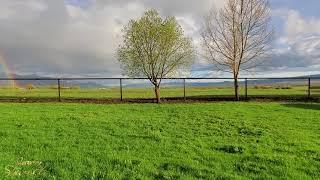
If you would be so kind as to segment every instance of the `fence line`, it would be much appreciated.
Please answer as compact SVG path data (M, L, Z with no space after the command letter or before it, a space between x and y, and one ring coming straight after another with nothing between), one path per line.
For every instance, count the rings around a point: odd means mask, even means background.
M95 77L77 77L73 78L69 77L62 77L60 78L0 78L0 81L41 81L45 80L50 81L56 81L58 86L58 100L60 101L62 100L61 91L61 81L65 81L70 80L68 81L76 80L80 81L81 80L119 80L120 96L120 100L123 101L123 80L148 80L148 78L117 78ZM248 99L248 81L251 80L306 80L306 81L308 88L306 96L309 100L311 97L311 80L320 80L320 77L267 77L263 78L263 77L256 78L250 77L251 78L245 77L247 78L238 78L240 81L244 79L245 91L245 99ZM187 99L186 88L186 80L233 80L233 78L208 78L204 77L202 78L163 78L161 79L168 80L183 80L183 99L185 100Z
M119 79L126 80L150 80L147 78L113 78L89 77L84 77L70 78L66 78L62 77L60 78L0 78L0 80L44 80L88 80L121 80ZM237 78L240 80L246 80L244 79L251 80L308 80L309 78L312 79L320 79L320 77L265 77L267 78L261 77L256 78L250 77L252 78ZM203 77L205 78L163 78L161 79L168 80L232 80L235 78L207 78Z

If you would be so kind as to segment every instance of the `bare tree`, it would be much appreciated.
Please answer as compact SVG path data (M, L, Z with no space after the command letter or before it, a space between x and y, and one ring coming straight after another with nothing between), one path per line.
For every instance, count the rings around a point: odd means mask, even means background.
M133 77L142 76L146 76L154 86L156 98L158 103L160 102L160 85L163 78L168 76L178 69L189 67L192 63L194 51L191 39L184 36L182 29L174 17L168 17L164 19L161 18L157 11L153 10L148 10L139 20L131 20L127 26L123 30L124 33L123 38L124 39L123 43L118 50L118 59L121 63L124 74Z
M268 54L270 46L269 45L272 39L273 30L270 26L270 8L268 0L228 0L224 8L218 11L213 10L206 16L201 34L205 58L214 63L219 70L226 71L233 74L235 95L236 100L239 100L239 91L238 78L241 70L248 70L256 66L259 61L265 59L264 57Z

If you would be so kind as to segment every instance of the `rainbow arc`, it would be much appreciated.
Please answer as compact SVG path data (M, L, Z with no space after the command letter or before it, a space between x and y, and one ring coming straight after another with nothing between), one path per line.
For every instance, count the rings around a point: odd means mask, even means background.
M14 79L15 77L15 76L13 72L14 72L10 67L5 58L1 55L0 56L0 74L6 74L4 75L6 76L1 78L5 78ZM10 80L8 83L9 86L13 88L17 88L18 86L17 82L14 80Z

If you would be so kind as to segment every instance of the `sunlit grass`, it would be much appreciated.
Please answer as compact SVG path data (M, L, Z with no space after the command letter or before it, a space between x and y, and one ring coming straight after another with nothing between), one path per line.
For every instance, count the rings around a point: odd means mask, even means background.
M320 120L320 104L243 103L172 104L130 104L108 105L80 104L36 104L9 104L0 104L0 179L47 179L118 179L122 178L135 179L207 179L228 178L297 179L320 179Z

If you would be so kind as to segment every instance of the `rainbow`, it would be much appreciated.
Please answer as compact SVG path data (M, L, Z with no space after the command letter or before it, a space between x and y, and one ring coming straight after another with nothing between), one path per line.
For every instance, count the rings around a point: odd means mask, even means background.
M6 76L4 77L0 77L1 78L5 78L14 79L15 77L12 70L3 56L0 53L0 74L3 74L3 71ZM14 80L10 80L9 82L9 86L13 88L17 88L18 86L17 82Z

